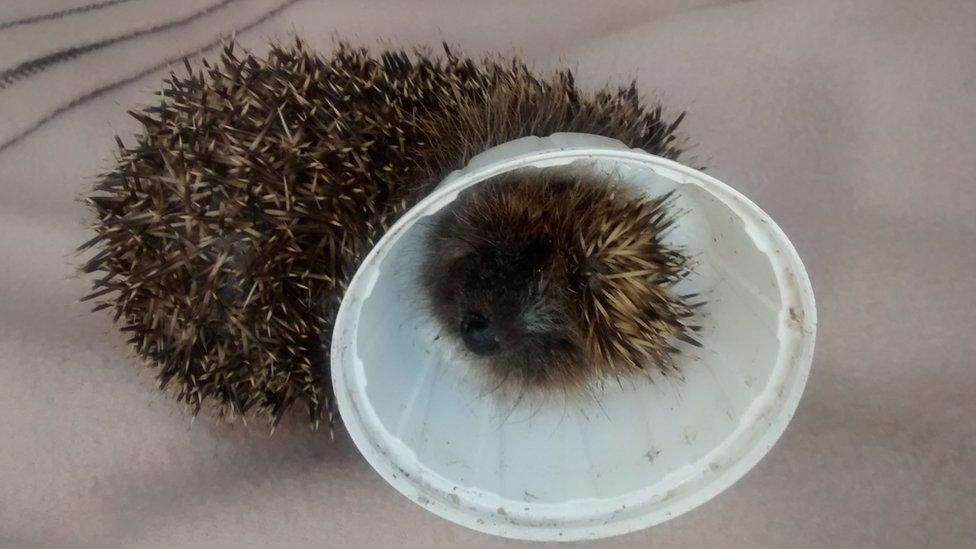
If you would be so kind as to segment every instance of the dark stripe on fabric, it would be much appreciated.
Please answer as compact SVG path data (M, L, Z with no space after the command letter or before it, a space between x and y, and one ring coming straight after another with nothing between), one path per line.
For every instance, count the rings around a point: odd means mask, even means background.
M214 12L240 0L221 0L215 4L179 19L94 42L61 50L56 52L23 62L12 68L0 71L0 90L6 89L16 82L23 80L52 66L69 60L84 54L115 44L150 34L166 31L189 23Z
M303 0L287 0L251 22L228 33L221 34L214 40L203 46L188 53L168 58L133 75L97 88L64 104L45 115L32 125L1 144L0 145L0 153L2 153L42 127L77 106L85 103L115 89L136 81L183 59L198 55L219 45L227 39L248 31L268 20L292 5Z
M133 0L105 0L107 1L98 2L66 9L4 22L0 22L0 31L14 27L39 23L40 22L59 19L72 15L93 11L112 6L129 2Z

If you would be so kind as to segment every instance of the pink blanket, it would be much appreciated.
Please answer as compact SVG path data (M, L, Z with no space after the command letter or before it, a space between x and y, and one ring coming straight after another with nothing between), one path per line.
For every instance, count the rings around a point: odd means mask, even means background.
M468 52L520 52L541 69L572 65L586 87L637 77L643 90L688 113L685 129L713 174L747 194L775 218L792 239L808 266L817 294L821 324L812 376L796 416L782 440L751 474L712 502L657 528L594 544L607 547L688 546L797 547L852 546L976 546L976 98L976 3L969 1L750 1L500 1L140 0L13 0L0 5L0 546L247 546L406 547L515 545L449 524L401 497L370 469L340 429L335 443L292 418L270 439L263 428L217 426L204 416L191 423L178 406L155 391L152 376L132 357L105 314L92 315L78 301L88 284L75 275L73 249L89 237L77 197L110 162L115 132L128 137L138 126L124 110L151 100L168 63L204 52L235 32L242 45L263 52L267 39L300 33L315 47L329 49L336 35L367 46L454 43Z

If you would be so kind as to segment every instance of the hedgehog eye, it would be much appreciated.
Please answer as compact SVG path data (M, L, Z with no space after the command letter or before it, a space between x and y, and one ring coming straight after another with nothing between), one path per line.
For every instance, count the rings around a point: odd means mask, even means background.
M542 268L544 263L548 260L552 252L552 247L550 243L541 241L537 241L528 245L525 249L522 255L522 264L529 270L538 270Z

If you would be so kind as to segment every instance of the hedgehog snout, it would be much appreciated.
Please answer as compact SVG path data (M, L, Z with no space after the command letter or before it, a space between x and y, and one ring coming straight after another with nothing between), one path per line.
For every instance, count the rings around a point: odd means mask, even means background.
M461 319L459 328L463 342L470 351L480 356L488 356L493 354L499 350L500 345L491 322L488 317L481 313L476 311L468 311L463 314Z

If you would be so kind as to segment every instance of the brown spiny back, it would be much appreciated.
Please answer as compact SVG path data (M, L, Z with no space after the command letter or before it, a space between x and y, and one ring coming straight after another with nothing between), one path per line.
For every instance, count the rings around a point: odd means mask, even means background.
M156 372L158 379L195 412L208 403L225 418L258 413L275 425L290 406L301 402L314 425L333 412L328 370L328 346L339 301L361 258L399 215L425 195L440 178L486 148L516 137L574 131L601 134L673 159L679 154L674 122L664 120L659 106L644 108L633 87L582 94L567 71L542 76L534 74L519 60L468 59L448 50L441 57L420 52L387 51L377 56L342 44L328 56L317 55L298 41L292 46L275 45L264 59L226 49L217 61L166 79L156 104L132 111L144 128L127 146L120 139L117 165L101 177L86 200L95 213L94 238L81 247L95 250L83 269L94 278L91 298L98 309L109 308L134 348Z

